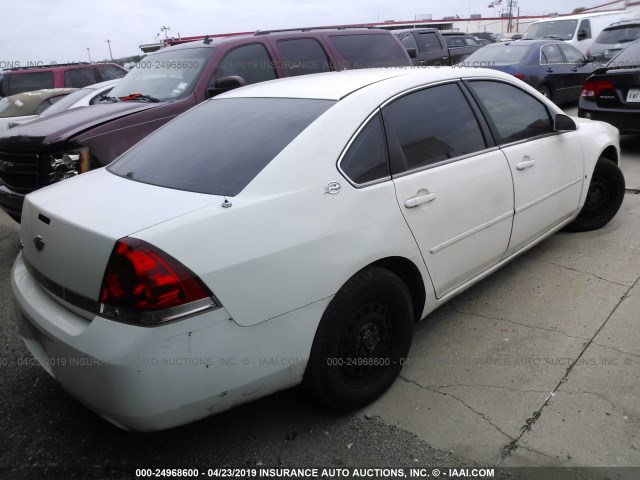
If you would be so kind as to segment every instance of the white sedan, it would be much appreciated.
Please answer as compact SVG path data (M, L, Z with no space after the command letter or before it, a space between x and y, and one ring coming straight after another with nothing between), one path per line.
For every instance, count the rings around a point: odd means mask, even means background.
M12 272L12 286L19 312L19 330L33 356L72 395L108 420L125 429L148 431L184 424L302 382L316 397L340 409L359 408L382 394L394 381L410 348L413 323L560 228L587 230L602 227L616 214L624 195L624 179L617 165L619 158L618 130L605 123L573 119L517 78L492 70L441 68L361 70L300 77L257 84L215 97L170 122L108 166L27 195L22 216L21 249Z

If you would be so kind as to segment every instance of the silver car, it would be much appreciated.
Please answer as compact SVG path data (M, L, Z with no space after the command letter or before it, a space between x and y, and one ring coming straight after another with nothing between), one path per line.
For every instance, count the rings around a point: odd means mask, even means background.
M587 55L596 62L606 63L610 60L629 44L640 37L640 17L635 19L622 21L614 23L604 29L598 36L592 45Z

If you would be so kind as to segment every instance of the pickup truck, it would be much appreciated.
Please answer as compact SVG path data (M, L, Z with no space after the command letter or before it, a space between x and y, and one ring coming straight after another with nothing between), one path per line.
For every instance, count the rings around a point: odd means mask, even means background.
M294 29L296 30L258 32L254 34L213 38L209 37L164 48L146 57L116 85L104 103L60 113L0 133L0 207L19 223L25 194L108 164L136 143L178 115L209 98L234 88L263 81L306 74L358 68L410 66L411 60L399 41L389 31L369 29Z
M438 66L455 65L483 46L483 45L470 35L456 32L448 33L441 33L438 29L432 28L394 30L393 32L399 39L408 52L413 64L419 66Z

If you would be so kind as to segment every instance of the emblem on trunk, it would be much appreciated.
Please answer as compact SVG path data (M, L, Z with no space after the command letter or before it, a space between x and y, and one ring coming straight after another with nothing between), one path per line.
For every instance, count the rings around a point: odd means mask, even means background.
M45 245L45 243L42 236L38 235L36 235L33 240L35 246L38 251L42 251L44 249Z

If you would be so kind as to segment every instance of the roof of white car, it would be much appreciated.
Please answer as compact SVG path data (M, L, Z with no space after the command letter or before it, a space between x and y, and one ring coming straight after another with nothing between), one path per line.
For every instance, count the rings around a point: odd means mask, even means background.
M401 67L399 68L389 68L350 70L309 75L305 75L254 84L228 92L215 98L264 97L301 98L339 100L352 93L369 85L402 77L402 85L415 82L416 85L433 83L452 79L482 76L483 77L508 78L512 77L497 70L453 67Z

